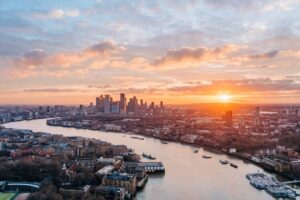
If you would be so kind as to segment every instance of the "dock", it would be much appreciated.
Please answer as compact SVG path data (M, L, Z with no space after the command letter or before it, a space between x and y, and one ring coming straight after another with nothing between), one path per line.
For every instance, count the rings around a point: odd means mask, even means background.
M165 173L165 169L163 163L161 162L126 162L125 165L125 167L130 169L141 168L145 170L148 174L153 173Z
M145 186L148 180L148 175L146 174L144 178L142 178L139 182L138 180L137 186L137 190L142 190Z
M263 173L250 173L246 175L246 177L249 181L251 185L258 189L263 190L264 190L269 194L275 198L283 198L296 199L297 194L296 191L295 191L287 186L283 183L279 182L276 178L272 177L269 176Z
M164 174L165 170L165 169L162 163L163 162L142 162L138 164L140 165L138 166L144 167L146 172L151 173L161 173L163 172Z

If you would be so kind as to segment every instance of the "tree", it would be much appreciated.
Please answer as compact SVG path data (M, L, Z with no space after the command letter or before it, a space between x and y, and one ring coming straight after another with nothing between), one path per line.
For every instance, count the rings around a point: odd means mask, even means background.
M63 198L61 194L59 194L55 185L52 184L54 183L48 182L44 184L41 189L37 192L32 193L29 197L28 200L63 200Z

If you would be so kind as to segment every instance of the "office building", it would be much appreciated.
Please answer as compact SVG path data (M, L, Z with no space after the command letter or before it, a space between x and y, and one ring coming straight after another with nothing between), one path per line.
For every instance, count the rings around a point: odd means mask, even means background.
M119 104L121 102L117 101L115 101L111 103L111 113L120 113L120 109Z
M104 112L105 114L109 114L111 111L111 100L110 95L105 95L104 98Z
M111 186L125 188L126 192L127 191L132 195L136 193L136 185L137 187L136 175L123 174L116 172L109 174L105 177L103 181L104 185L109 186L107 185Z
M225 114L224 118L226 125L226 126L231 127L232 127L232 111L230 110L226 111L225 110Z
M125 114L127 112L126 109L126 98L124 93L121 93L120 96L120 101L119 106L120 114Z
M260 107L256 107L255 111L255 115L258 116L260 115Z
M96 105L97 109L101 112L104 112L104 99L103 95L98 96L100 97L96 97Z

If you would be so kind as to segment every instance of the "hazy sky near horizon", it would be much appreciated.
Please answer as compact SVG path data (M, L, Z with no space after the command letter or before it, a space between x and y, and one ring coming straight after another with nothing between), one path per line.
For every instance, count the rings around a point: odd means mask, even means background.
M0 103L31 104L69 104L90 103L98 94L107 93L117 96L120 92L124 92L129 96L135 95L150 101L164 100L168 104L187 103L218 102L217 96L223 94L231 95L234 102L249 103L300 103L300 0L139 0L74 0L70 1L10 0L0 0Z

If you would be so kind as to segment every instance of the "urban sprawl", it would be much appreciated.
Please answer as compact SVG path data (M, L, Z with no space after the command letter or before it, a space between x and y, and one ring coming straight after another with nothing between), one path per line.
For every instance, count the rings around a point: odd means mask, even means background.
M114 101L110 95L100 95L95 102L85 106L4 106L0 107L0 121L3 125L0 130L0 192L12 191L29 199L40 199L41 195L54 194L60 199L131 199L137 191L145 186L149 173L165 173L163 163L154 161L155 157L146 154L142 155L150 161L146 162L140 160L140 156L124 145L114 145L100 140L77 137L66 137L45 133L5 128L5 123L17 121L47 118L47 125L75 128L142 135L131 139L144 139L143 136L158 138L165 144L171 141L205 148L211 151L220 152L252 162L267 170L280 174L292 180L298 180L300 176L300 106L282 105L259 105L213 104L182 106L169 106L160 101L157 106L153 101L149 104L134 97L127 100L125 94L121 93L119 99ZM253 183L264 180L264 175L254 175L250 177ZM275 190L267 188L267 192Z

